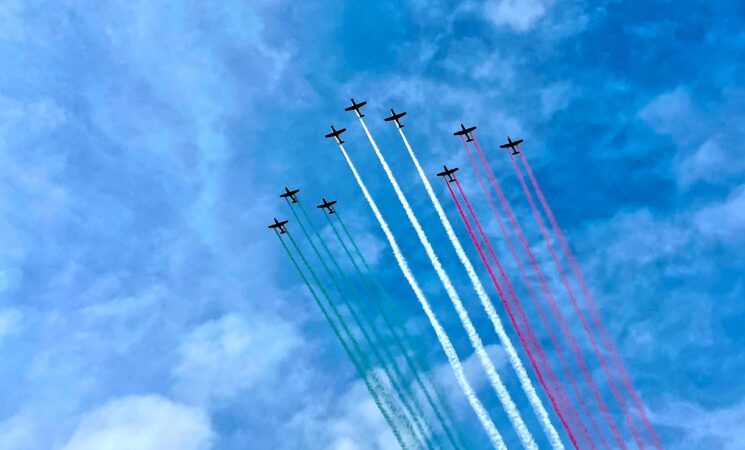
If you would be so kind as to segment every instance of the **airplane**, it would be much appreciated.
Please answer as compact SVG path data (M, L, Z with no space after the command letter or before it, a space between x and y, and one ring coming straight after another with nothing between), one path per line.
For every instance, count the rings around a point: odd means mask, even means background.
M292 203L297 203L296 195L301 190L297 189L289 190L289 189L286 185L285 190L285 192L279 196L282 198L290 198Z
M324 202L316 206L317 208L322 209L327 208L328 210L328 214L333 214L336 212L335 211L332 206L338 202L335 200L329 202L325 198L322 198L323 201Z
M508 135L508 142L504 144L500 145L500 148L509 149L511 149L513 155L516 155L520 153L517 149L516 147L523 142L523 139L519 139L515 141L512 141L510 137Z
M400 129L404 127L404 125L399 122L399 119L406 115L407 114L406 112L396 113L395 113L394 109L391 109L391 116L388 117L383 120L388 121L394 121L398 129Z
M473 140L470 134L478 127L475 126L467 128L461 123L461 130L459 130L453 133L453 135L457 136L461 136L465 135L466 137L466 141L469 142L473 141Z
M341 134L345 132L347 128L344 128L337 130L335 128L332 124L331 127L332 132L325 135L326 138L336 138L337 144L341 145L345 142L340 138Z
M360 108L367 104L366 100L360 103L356 103L354 99L352 97L351 99L352 105L346 108L345 107L345 111L355 111L359 119L360 118L365 117L365 115L361 113Z
M447 166L443 165L444 171L436 174L437 176L441 176L446 177L448 182L454 182L455 180L455 176L454 178L453 174L460 169L456 167L448 170Z
M268 226L268 228L273 229L279 229L279 234L285 234L287 231L285 227L285 226L288 222L288 220L278 221L276 217L274 219L274 223Z

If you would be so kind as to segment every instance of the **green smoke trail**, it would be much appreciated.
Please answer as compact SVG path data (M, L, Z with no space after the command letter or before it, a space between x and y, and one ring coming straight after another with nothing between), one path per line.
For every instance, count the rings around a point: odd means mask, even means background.
M355 357L353 352L348 343L344 340L340 331L334 322L307 278L301 269L295 258L277 230L275 232L292 263L304 282L332 329L335 335L342 345L344 349L366 386L378 408L381 412L402 449L407 450L408 448L390 415L385 409L379 396L378 390L381 389L379 382L377 387L373 386L369 378L369 374ZM354 339L335 308L328 295L289 232L287 230L287 234L295 249L303 261L307 269L312 275L318 286L340 322L346 334L353 343L358 353L361 353Z
M396 383L396 379L391 376L384 359L380 354L374 340L371 337L364 326L362 321L350 304L343 290L340 286L335 277L318 250L306 228L289 199L286 200L294 217L299 225L315 254L321 262L323 266L345 305L351 314L353 320L362 333L365 339L375 355L381 363L381 367L389 380L392 387L399 401L415 421L417 416L413 414L405 397ZM331 261L340 272L338 264L323 240L312 222L302 208L302 204L298 202L304 215L327 253L331 256ZM396 408L403 423L415 439L419 440L417 434L414 430L406 414ZM374 367L363 352L362 357L364 362L368 369L372 372ZM427 439L427 435L422 429L418 421L416 426L423 439ZM395 402L391 402L391 406L395 408ZM426 448L420 441L419 446ZM358 304L360 299L355 299Z
M424 393L430 406L434 411L451 444L456 448L465 448L462 443L466 440L454 424L453 413L444 397L425 369L426 363L411 344L412 340L408 333L395 322L391 320L380 302L375 302L394 338L397 346L401 349L408 367L415 376L416 382ZM333 230L360 277L365 280L371 293L377 289L389 305L394 303L378 278L370 267L359 247L346 226L338 210L334 212L347 239L352 245L357 256L365 267L366 276L362 274L360 269L333 222L327 214L326 216ZM421 377L425 378L433 392L436 400L432 398ZM405 349L411 347L415 360L411 359ZM456 430L457 438L451 433L451 428ZM440 410L436 405L440 405L444 411Z
M354 295L356 302L359 307L363 317L367 322L372 331L374 337L380 345L376 346L370 341L373 350L380 362L393 387L407 411L413 419L418 430L425 441L429 440L432 435L431 428L426 422L424 411L416 395L407 388L406 377L401 373L395 358L385 344L386 340L381 335L376 326L371 312L366 302L362 301L361 296ZM325 241L320 235L319 230L311 220L302 203L298 200L298 205L304 217L305 221L309 223L312 229L335 268L339 276L343 279L348 291L352 292L351 286L352 284L338 263L337 258L333 255ZM362 326L362 321L349 304L346 303L359 327L364 330ZM398 380L399 387L396 383L396 378L392 377L386 366L386 358ZM407 396L414 405L413 410L406 400ZM383 353L382 357L377 349L382 349ZM437 447L443 447L438 441ZM426 430L431 430L429 434Z

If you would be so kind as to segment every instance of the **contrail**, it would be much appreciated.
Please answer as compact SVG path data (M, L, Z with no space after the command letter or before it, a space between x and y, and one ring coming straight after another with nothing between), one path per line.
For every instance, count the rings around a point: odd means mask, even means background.
M423 379L433 392L436 399L436 404L442 407L444 411L443 415L449 426L455 429L457 445L453 446L457 448L471 448L469 440L465 438L461 430L455 424L455 415L451 409L445 396L441 393L429 372L428 365L418 352L413 351L415 362L413 371L417 376L421 375ZM378 290L385 296L389 303L394 302L388 295L381 281L372 270L363 254L348 229L338 210L335 214L342 229L345 235L352 245L355 251L365 268L366 272L373 281ZM405 328L401 327L394 322L394 328L404 339L404 347L413 348L412 340ZM408 353L404 352L404 356L408 356Z
M512 155L509 155L520 184L545 242L555 264L562 283L569 297L582 326L588 336L593 350L599 362L599 364L606 378L612 394L619 406L622 412L626 423L629 428L634 439L640 449L644 449L644 443L639 435L625 402L624 398L618 390L609 369L606 361L596 341L595 336L590 327L583 314L556 253L552 245L544 223L539 212L522 174Z
M405 378L399 369L395 358L390 352L376 326L368 309L364 307L364 303L359 296L353 296L360 308L363 317L362 320L346 299L344 301L358 327L361 329L373 352L380 362L383 370L389 380L401 403L411 418L421 437L422 441L426 443L430 438L430 430L420 404L414 395L406 395L406 383ZM344 273L325 241L321 236L317 228L308 215L301 201L297 199L297 204L305 220L311 227L314 233L336 270L336 274L343 279L348 292L352 293L351 283ZM362 326L365 321L372 330L372 339ZM386 365L387 360L396 377L391 374ZM407 397L411 398L415 408L410 407ZM289 207L293 209L290 200L286 199ZM305 232L302 222L298 220L301 227ZM374 340L378 340L377 346ZM293 212L297 220L297 215ZM379 349L383 352L382 356Z
M480 233L485 246L487 246L491 256L501 275L503 282L508 289L522 322L525 333L520 328L505 295L479 242L477 237L464 212L449 182L445 180L446 185L461 218L499 295L502 300L511 322L516 331L540 382L575 448L579 448L574 433L569 425L562 409L567 409L575 423L577 422L576 414L569 403L563 388L558 382L528 321L511 285L478 220L473 209L457 179L455 182L476 226ZM538 355L551 387L548 386L534 357L534 352ZM588 444L594 448L594 443L581 422L582 434ZM559 405L554 394L554 390L562 401L563 407ZM535 350L531 350L531 344ZM523 335L527 333L527 338Z
M516 372L521 385L549 441L553 449L564 449L563 444L541 400L537 394L527 373L511 341L507 335L496 311L461 244L435 193L405 135L401 127L396 127L413 162L429 197L447 234L449 239L466 271L489 318L508 356L509 361ZM558 407L554 406L570 438L576 447L576 442ZM406 202L391 173L389 168L385 168L391 182L396 184L396 190L402 203ZM382 163L385 163L366 127L364 128ZM553 398L549 389L544 385L548 396L553 404ZM512 322L519 336L521 334L517 324ZM423 237L423 244L427 241L423 231L419 228ZM541 377L538 367L534 365L537 375ZM431 249L433 261L436 261L436 256ZM530 355L530 348L525 344L526 351ZM408 216L414 223L413 213ZM446 278L442 283L449 282ZM456 299L458 295L453 290ZM408 204L403 207L408 208Z
M449 416L449 412L442 413L438 404L433 398L422 379L422 376L427 376L426 371L416 365L409 355L404 340L399 333L397 324L391 319L378 299L373 300L392 336L395 344L402 355L409 370L412 374L417 385L424 395L429 405L438 420L450 443L456 450L461 448L450 428L451 424L447 422L445 417ZM346 233L358 256L366 268L365 276L331 218L330 214L324 214L327 220L344 251L359 277L365 282L371 297L375 297L376 289L390 304L391 300L384 288L380 285L376 286L374 282L377 278L371 270L356 243L347 230L337 208L334 214ZM429 380L434 392L442 406L446 404L435 387L433 382ZM416 402L416 394L412 392L412 396Z
M579 346L561 312L536 258L531 249L514 214L489 165L476 139L472 134L474 144L484 169L514 230L523 249L529 259L532 269L538 280L544 295L548 301L549 307L564 337L570 346L587 384L590 388L610 429L619 448L625 449L626 445L614 421L609 412L608 408L595 383L585 361ZM465 151L478 178L481 182L484 193L497 221L501 224L498 213L494 205L491 194L484 184L478 166L467 146L464 142ZM502 231L507 243L511 245L506 231L502 226ZM518 264L521 264L520 259L513 250L513 256Z
M571 385L581 409L589 421L593 431L604 448L608 448L608 444L595 419L594 414L590 411L578 386L571 368L566 360L561 346L547 318L532 284L528 279L525 269L508 233L475 161L472 154L468 149L465 139L461 139L467 156L495 219L499 227L504 240L515 262L522 281L526 287L540 319L547 331L552 346L558 357L564 372ZM496 254L489 240L482 231L483 240L495 260ZM472 217L481 230L478 219L472 210ZM586 371L589 381L593 385L591 375ZM515 231L522 237L519 225ZM465 193L461 190L462 196L466 199ZM531 252L525 243L526 251ZM538 271L537 263L533 268ZM505 201L506 208L509 209L509 205ZM557 309L557 314L561 317Z
M366 372L360 362L355 358L354 353L347 342L343 338L339 329L330 316L328 311L321 301L318 295L305 275L294 257L279 233L275 229L275 232L295 268L300 275L322 313L353 364L365 384L373 399L376 405L381 412L392 431L397 441L402 449L407 450L410 448L403 439L397 427L390 414L386 411L380 398L379 391L381 387L378 379L378 385L374 387L369 378L370 373ZM327 302L331 307L349 339L354 343L354 338L351 334L333 305L328 295L292 237L288 230L286 233L290 239L295 249L302 259L307 269L312 275L318 286L322 292ZM355 345L357 351L359 352L359 348Z
M572 270L579 283L596 328L599 332L604 345L611 357L626 389L633 400L646 429L656 448L661 449L662 445L659 436L647 417L645 408L634 387L611 338L603 325L594 299L588 287L582 272L570 248L540 187L524 152L520 151L520 156L527 173L545 213L549 220L553 231Z
M344 304L352 317L354 323L361 332L365 341L379 362L383 371L390 382L391 387L395 393L399 402L407 412L403 414L404 423L413 435L426 442L428 435L422 428L417 415L412 411L404 394L399 387L397 381L388 370L385 358L379 353L379 347L385 347L383 342L373 325L373 330L381 346L376 345L375 341L364 326L363 321L356 312L347 298L347 295L340 286L331 270L326 263L297 213L287 198L288 206L313 250L317 256L340 296ZM305 214L305 218L313 229L317 237L336 268L339 275L343 277L343 273L309 217ZM368 367L372 372L374 367L365 356L365 361ZM410 416L417 430L413 429L406 413ZM301 211L305 213L302 204L298 203L301 207ZM358 298L356 303L361 303Z
M528 429L487 353L479 336L449 277L446 273L420 224L403 193L391 170L366 126L362 118L358 114L358 118L393 188L430 260L449 297L455 308L492 386L495 390L506 413L517 433L525 449L537 449L537 445ZM509 342L505 333L503 343L505 350L515 352L511 345L508 350L505 344ZM500 322L498 328L498 333L504 332Z
M389 227L346 151L340 142L338 145L346 161L388 241L399 266L425 312L432 326L445 353L456 378L483 427L487 433L494 447L500 450L508 450L502 437L482 404L477 398L473 389L467 379L461 362L447 334L441 325L409 267Z

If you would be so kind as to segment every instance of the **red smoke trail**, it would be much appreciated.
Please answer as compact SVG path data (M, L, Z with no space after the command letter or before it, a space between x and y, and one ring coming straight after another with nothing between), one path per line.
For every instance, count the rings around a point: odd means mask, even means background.
M569 344L585 380L600 408L602 414L610 429L619 448L625 449L626 446L605 402L596 385L589 370L576 340L570 331L567 323L563 317L556 300L534 255L510 206L490 168L483 152L474 136L474 144L484 168L499 199L502 206L506 213L523 249L528 256L533 270L537 277L543 293L548 301L550 309L561 330L562 334ZM466 152L474 169L482 183L482 187L495 215L499 221L498 213L493 205L492 197L481 178L477 165L466 145ZM510 241L503 226L502 231L507 242ZM514 259L520 264L520 258L513 252Z
M602 447L609 448L604 436L595 420L594 414L590 410L580 391L573 373L565 357L560 344L546 316L537 294L527 276L525 268L512 242L486 185L471 152L468 149L465 141L463 141L466 153L487 200L489 206L497 222L505 242L511 254L517 265L521 280L526 287L543 325L546 329L553 348L557 355L562 366L565 375L569 381L583 413L589 420L591 428L600 441ZM493 249L490 243L486 244L493 254Z
M594 299L590 292L580 268L567 242L539 185L525 154L521 150L520 155L527 174L542 206L545 213L548 218L555 236L559 242L564 255L580 285L595 326L599 333L606 349L610 354L616 367L621 376L624 386L634 402L646 429L656 448L661 449L662 445L659 437L646 415L645 408L631 382L629 376L619 355L602 322Z
M510 320L517 333L519 339L525 350L532 367L536 373L538 379L549 399L568 435L575 449L579 449L576 439L561 411L556 403L551 389L548 388L541 372L538 367L533 354L515 318L503 292L474 233L457 198L448 181L444 180L471 239L479 254L485 266L503 304ZM555 378L552 384L557 385ZM592 441L588 439L588 443L592 444Z
M588 417L592 428L604 448L609 447L593 416L587 407L561 349L550 325L526 276L523 268L501 222L498 217L499 224L506 241L517 263L522 280L526 285L542 322L548 331L552 345L557 353L565 373L568 378L584 414ZM456 184L465 204L487 250L499 271L504 284L507 288L524 325L531 331L530 335L541 356L544 367L551 371L551 367L532 329L525 313L514 290L513 286L503 268L491 242L484 230L472 205L457 178ZM566 393L562 388L561 393L566 401L566 408L570 408L574 420L579 422L579 426L586 428L569 400ZM481 182L482 180L480 174L476 174ZM549 372L555 378L553 372Z
M519 181L525 195L529 203L532 212L538 224L541 233L557 268L559 276L571 300L573 306L582 326L589 338L591 345L608 382L612 394L622 411L626 422L636 442L640 449L644 449L644 444L635 427L625 402L618 390L593 333L583 314L556 253L552 245L544 223L526 183L511 153L510 158Z

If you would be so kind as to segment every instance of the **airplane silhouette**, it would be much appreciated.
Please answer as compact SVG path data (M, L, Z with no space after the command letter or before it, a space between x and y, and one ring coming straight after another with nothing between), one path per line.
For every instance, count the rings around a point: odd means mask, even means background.
M455 172L459 170L460 169L456 167L448 170L447 166L443 165L444 171L436 174L438 176L447 177L447 182L452 182L456 181L453 175Z
M333 214L336 212L335 211L332 206L338 202L335 200L329 202L325 198L322 198L323 201L324 202L316 206L317 208L322 209L326 209L328 210L328 214Z
M461 130L459 130L453 133L453 135L458 136L466 136L466 141L469 142L473 141L471 134L477 127L475 126L467 128L461 122Z
M297 203L296 194L300 191L299 189L295 189L291 190L286 186L285 188L285 192L280 195L281 198L290 198L292 203Z
M268 226L268 228L273 229L279 229L279 233L284 235L287 231L285 227L285 226L288 222L288 220L278 221L276 217L274 219L274 223Z
M399 119L406 115L407 114L406 112L396 113L395 113L394 109L391 109L391 116L385 118L384 120L387 121L394 121L398 129L400 129L404 127L404 125L400 123Z

